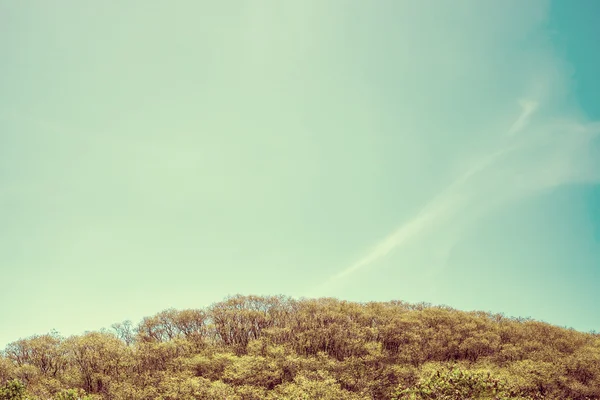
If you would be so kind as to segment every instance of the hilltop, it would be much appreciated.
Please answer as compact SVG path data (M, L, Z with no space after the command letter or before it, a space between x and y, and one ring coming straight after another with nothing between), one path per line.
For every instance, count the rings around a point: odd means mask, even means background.
M512 318L484 312L464 312L447 307L406 303L401 301L358 303L329 298L296 300L285 297L233 296L204 309L167 310L145 318L137 326L128 321L115 324L108 330L88 332L80 336L63 337L56 333L37 335L10 343L0 357L0 398L148 400L235 399L239 400L278 399L329 399L334 400L375 399L600 399L600 335L567 329L530 319Z

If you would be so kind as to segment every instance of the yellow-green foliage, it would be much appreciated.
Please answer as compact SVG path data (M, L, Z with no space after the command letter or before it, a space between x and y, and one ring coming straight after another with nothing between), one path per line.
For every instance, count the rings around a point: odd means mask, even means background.
M376 303L354 303L332 299L298 300L280 297L234 296L203 310L167 310L144 319L136 326L127 321L113 325L113 331L90 332L66 339L55 333L33 336L9 344L0 356L0 399L73 400L77 399L146 400L238 399L243 400L274 399L400 399L600 399L600 335L566 329L531 320L516 319L480 312L463 312L444 307L398 302Z

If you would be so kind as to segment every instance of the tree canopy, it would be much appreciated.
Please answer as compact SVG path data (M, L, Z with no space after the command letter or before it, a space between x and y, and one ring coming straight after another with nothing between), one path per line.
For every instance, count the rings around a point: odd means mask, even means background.
M323 399L327 400L384 399L388 400L453 399L600 399L600 334L580 332L529 319L509 318L499 314L457 311L448 307L406 303L402 301L359 303L327 298L297 300L281 296L267 297L237 295L216 303L205 309L165 310L136 324L126 321L114 324L110 329L65 338L55 332L33 336L10 343L0 355L0 399L175 400L210 399L252 400L265 399Z

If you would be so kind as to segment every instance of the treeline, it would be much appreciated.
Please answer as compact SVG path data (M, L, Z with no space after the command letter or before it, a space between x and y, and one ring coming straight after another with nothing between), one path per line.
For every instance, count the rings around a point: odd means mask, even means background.
M163 311L134 325L128 321L112 325L111 329L65 338L53 332L15 341L7 346L0 357L0 399L67 399L155 400L227 399L247 400L270 399L539 399L600 399L600 335L575 331L528 319L516 319L483 312L462 312L446 307L400 302L355 303L333 299L298 300L282 297L234 296L204 309Z

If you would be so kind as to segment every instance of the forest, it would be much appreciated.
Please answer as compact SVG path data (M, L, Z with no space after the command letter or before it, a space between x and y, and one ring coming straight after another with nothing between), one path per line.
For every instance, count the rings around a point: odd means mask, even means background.
M294 399L356 400L361 399L412 400L423 399L600 399L600 334L579 332L530 319L516 318L485 312L466 312L425 303L413 304L400 301L359 303L327 298L299 300L281 296L262 297L236 295L202 309L166 310L145 318L137 324L127 321L114 324L111 328L68 337L52 332L17 340L7 345L0 355L0 399L109 400L155 400L227 399L231 400Z

